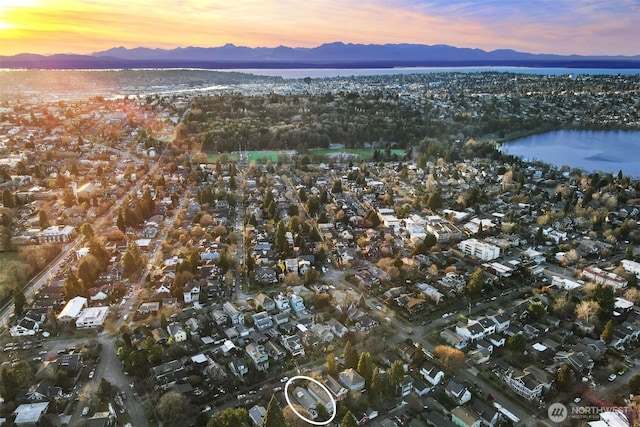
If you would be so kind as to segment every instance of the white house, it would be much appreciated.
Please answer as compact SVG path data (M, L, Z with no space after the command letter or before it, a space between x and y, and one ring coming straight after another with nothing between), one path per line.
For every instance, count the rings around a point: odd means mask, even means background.
M75 320L83 309L87 306L87 299L81 296L77 296L68 301L64 308L57 316L57 320L62 323L69 323Z
M223 310L231 321L233 325L244 324L244 318L243 314L239 311L233 303L228 301L223 304Z
M167 325L167 331L169 336L173 338L174 342L182 342L187 340L187 334L183 326L179 323L173 323Z
M10 334L12 337L21 336L31 336L36 334L40 329L39 323L27 317L23 317L18 323L10 328Z
M640 263L630 260L623 259L621 262L622 266L627 273L633 274L640 278Z
M425 360L420 370L421 375L427 382L433 386L437 385L441 382L445 375L443 371L434 364Z
M76 320L76 327L81 328L89 328L103 326L109 311L109 307L89 307L82 310L78 316Z

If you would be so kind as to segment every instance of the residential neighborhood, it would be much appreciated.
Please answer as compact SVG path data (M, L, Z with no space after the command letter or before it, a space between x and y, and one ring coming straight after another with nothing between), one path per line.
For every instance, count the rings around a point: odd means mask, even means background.
M332 141L325 154L293 149L258 151L239 143L233 151L204 152L198 147L224 142L206 123L224 120L212 113L216 97L167 96L0 105L0 166L2 201L0 237L9 283L1 282L6 305L2 311L1 422L10 425L78 425L85 426L214 425L224 411L246 410L245 425L261 426L272 405L321 423L336 413L335 427L349 410L358 426L553 426L547 411L556 403L577 414L581 408L604 408L579 425L634 426L638 421L640 310L640 230L640 183L636 177L550 165L504 155L495 144L470 138L446 153L437 152L445 143L426 138L412 147L371 141L363 148L371 157L350 156L344 142ZM339 80L314 82L314 94L271 94L270 104L296 105L296 115L313 106L321 89L338 98ZM404 106L418 102L412 79L389 83ZM254 95L224 94L236 97L234 115L250 117ZM473 75L481 89L489 85L490 75ZM455 77L443 86L426 86L454 93ZM637 112L624 114L626 124L637 127ZM607 115L623 114L616 105L603 104ZM534 85L534 77L522 77L523 88ZM310 376L315 382L289 378ZM441 100L443 115L450 100Z

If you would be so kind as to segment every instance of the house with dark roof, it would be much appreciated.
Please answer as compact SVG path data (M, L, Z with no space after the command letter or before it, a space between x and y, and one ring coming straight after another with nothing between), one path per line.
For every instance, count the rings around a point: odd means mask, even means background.
M471 400L471 393L464 385L457 382L453 380L450 380L445 387L445 394L455 401L458 405L462 405L467 402Z

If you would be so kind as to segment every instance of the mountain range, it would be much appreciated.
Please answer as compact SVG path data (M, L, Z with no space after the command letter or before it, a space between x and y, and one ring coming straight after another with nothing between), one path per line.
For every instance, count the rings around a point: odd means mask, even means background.
M0 56L0 68L70 68L74 69L97 68L174 68L179 67L208 68L341 68L435 66L516 66L584 68L640 68L640 56L594 56L534 54L505 49L490 51L441 45L401 44L348 44L337 42L324 44L313 48L295 48L284 46L272 48L262 47L252 48L230 44L219 47L190 47L170 49L132 48L118 47L88 55L58 54L47 56L32 54L22 54L11 56Z

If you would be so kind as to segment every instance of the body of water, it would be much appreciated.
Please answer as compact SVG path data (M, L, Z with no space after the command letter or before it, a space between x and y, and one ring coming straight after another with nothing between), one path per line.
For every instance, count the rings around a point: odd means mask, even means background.
M483 66L479 67L405 67L383 68L358 68L348 69L318 68L296 69L250 69L216 70L221 72L230 71L259 75L281 77L285 79L298 79L307 77L314 78L325 78L359 76L415 74L440 73L456 73L498 72L511 73L545 75L636 75L640 74L640 69L569 68L550 68L542 67L538 68L528 67L502 67Z
M578 168L588 172L602 171L617 174L620 170L627 176L640 177L640 131L591 131L561 130L535 135L501 145L501 152L522 157L528 160L538 160L555 165L559 167L566 165L572 168Z

